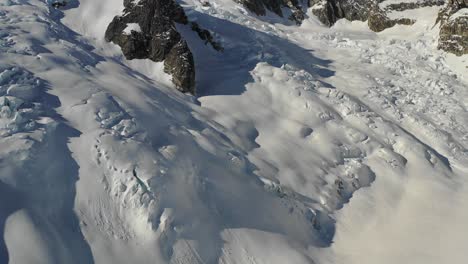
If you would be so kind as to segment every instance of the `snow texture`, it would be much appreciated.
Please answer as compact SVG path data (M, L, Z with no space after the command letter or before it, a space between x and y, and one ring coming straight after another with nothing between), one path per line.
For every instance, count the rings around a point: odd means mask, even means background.
M231 0L211 0L209 5L190 0L182 4L190 20L213 32L224 48L221 54L203 43L188 26L177 25L195 55L198 98L176 92L160 64L147 61L126 61L117 46L104 42L104 31L114 16L122 12L123 5L113 0L83 0L62 10L51 7L48 2L36 0L0 0L0 263L43 264L81 263L268 263L317 264L464 263L468 258L466 223L468 219L468 123L467 56L458 57L437 50L437 29L433 27L439 8L431 7L403 11L417 20L413 26L397 26L380 33L370 32L366 23L341 20L330 29L321 25L309 10L308 17L300 27L277 16L256 17Z

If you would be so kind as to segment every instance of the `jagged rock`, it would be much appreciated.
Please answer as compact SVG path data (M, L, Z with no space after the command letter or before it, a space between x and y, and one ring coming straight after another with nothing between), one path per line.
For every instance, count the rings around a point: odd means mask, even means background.
M368 18L373 5L376 2L373 0L356 0L352 1L346 0L309 0L309 4L312 8L312 13L317 16L322 23L326 25L331 26L339 19L345 18L351 21L359 20L360 21L366 21Z
M448 0L447 3L444 8L441 9L438 15L437 22L441 22L441 24L443 24L447 21L449 17L457 12L461 9L466 8L468 7L468 0Z
M424 7L433 6L440 6L444 5L446 1L444 0L423 0L425 1L412 2L408 2L394 3L390 4L385 7L385 11L402 11Z
M444 50L455 54L460 56L464 54L468 54L468 11L466 15L458 17L452 20L451 19L441 27L439 42L438 47Z
M181 87L183 92L189 92L195 95L195 68L192 54L187 45L186 41L179 41L176 45L171 48L165 59L164 70L172 74L174 83L177 87Z
M128 59L143 59L147 58L157 62L164 61L164 71L172 75L173 81L177 88L183 92L195 93L195 70L193 56L186 42L176 29L175 23L188 24L188 20L184 12L182 7L173 0L142 0L138 1L130 0L124 0L124 14L121 16L116 16L109 25L106 31L105 36L106 41L112 42L120 46L124 55Z
M410 19L405 18L397 19L390 19L383 10L382 10L376 5L375 5L369 14L368 21L368 25L371 30L376 32L380 32L388 28L390 28L398 24L409 25L411 25L415 23L415 21Z
M200 26L195 22L191 22L191 26L192 30L196 32L200 38L201 39L205 41L205 44L210 44L215 50L219 51L223 51L224 49L221 44L215 41L210 31L200 28Z
M319 20L319 21L328 26L331 26L336 23L337 20L343 17L336 5L336 1L320 0L310 0L308 5L312 7L312 12Z
M270 10L283 18L283 13L282 8L285 7L290 9L292 13L289 18L294 21L300 25L305 18L305 14L298 0L234 0L237 2L244 5L247 8L256 14L260 16L266 15L266 10Z
M442 0L433 0L417 3L406 3L394 4L384 10L379 7L380 0L356 0L352 1L348 0L309 0L309 4L312 8L312 13L317 16L322 23L328 26L332 26L338 20L344 18L351 21L368 21L369 28L375 32L379 32L398 24L409 25L414 24L414 20L406 18L396 19L390 19L386 14L385 10L398 9L406 10L407 9L426 6L439 5Z
M440 34L438 48L455 54L460 56L464 54L468 54L468 0L449 0L446 6L439 12L438 22L440 22Z

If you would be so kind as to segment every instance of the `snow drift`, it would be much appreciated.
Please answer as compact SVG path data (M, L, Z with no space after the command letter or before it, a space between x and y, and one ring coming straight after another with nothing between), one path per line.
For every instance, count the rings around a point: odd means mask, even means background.
M104 33L109 22L124 9L120 1L74 1L62 10L52 8L43 0L9 0L0 2L0 243L0 263L377 263L413 262L418 263L460 263L467 259L465 224L467 217L468 130L466 57L456 57L437 50L437 30L433 28L438 8L433 6L403 12L418 18L413 26L397 26L377 34L370 31L365 23L340 21L330 29L320 25L311 12L299 27L273 14L258 18L231 0L211 0L210 5L186 0L182 5L190 20L213 32L225 49L221 54L202 41L187 26L177 25L194 54L200 97L177 93L160 64L147 61L126 61L117 47L104 41Z

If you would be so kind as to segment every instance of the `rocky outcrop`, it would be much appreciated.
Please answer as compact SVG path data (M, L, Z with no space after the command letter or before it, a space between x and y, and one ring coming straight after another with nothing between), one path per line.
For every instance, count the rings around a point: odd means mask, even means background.
M444 5L446 1L444 0L423 0L425 1L410 2L392 3L388 5L385 6L384 10L387 11L402 11L424 7L435 6L440 6Z
M447 0L447 4L440 11L438 15L437 22L441 22L441 24L444 24L449 18L451 16L456 13L460 10L464 8L468 8L468 0Z
M176 28L175 23L188 24L188 20L184 12L182 7L173 0L124 0L124 14L121 16L116 16L109 25L105 34L105 39L120 46L124 55L128 59L150 59L156 62L164 61L164 68L165 72L172 75L174 83L179 90L183 92L195 93L195 69L193 56L186 42L181 36Z
M266 11L269 10L273 12L282 17L284 16L282 8L287 8L291 10L291 14L288 18L294 21L300 25L305 18L305 14L299 2L301 0L233 0L242 4L251 11L257 15L262 16L266 15Z
M415 21L411 19L407 18L392 19L387 16L387 11L399 11L427 6L440 5L444 0L432 0L409 3L395 3L388 5L384 8L379 7L383 0L356 0L352 1L348 0L309 0L309 4L312 8L312 13L317 16L320 21L327 26L331 26L340 19L346 19L350 21L367 21L370 29L376 32L379 32L398 24L407 25L412 25Z
M439 12L438 22L440 22L440 34L438 48L455 54L460 56L464 54L468 54L468 0L449 0L446 6Z
M198 23L194 22L191 22L191 29L195 32L197 33L201 40L205 41L205 45L210 44L214 50L215 49L217 51L223 51L224 49L221 44L214 39L213 36L210 31L201 28Z
M390 19L386 14L386 12L379 8L378 5L375 5L370 12L367 21L368 21L368 25L371 30L375 32L380 32L388 28L390 28L398 24L405 25L411 25L415 23L415 21L411 19L406 18L394 19Z
M312 13L317 16L322 23L328 26L332 26L336 21L340 19L345 18L351 21L359 20L360 21L365 21L367 20L372 9L373 0L357 0L353 1L345 0L309 0L309 6L312 7Z

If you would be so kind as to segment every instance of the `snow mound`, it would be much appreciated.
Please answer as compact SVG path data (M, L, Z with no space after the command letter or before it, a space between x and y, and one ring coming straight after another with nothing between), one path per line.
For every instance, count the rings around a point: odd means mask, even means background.
M35 129L37 125L37 120L40 119L45 110L43 106L39 100L37 100L43 86L40 81L31 74L31 73L17 67L0 69L0 135L4 137L17 133L30 131Z

